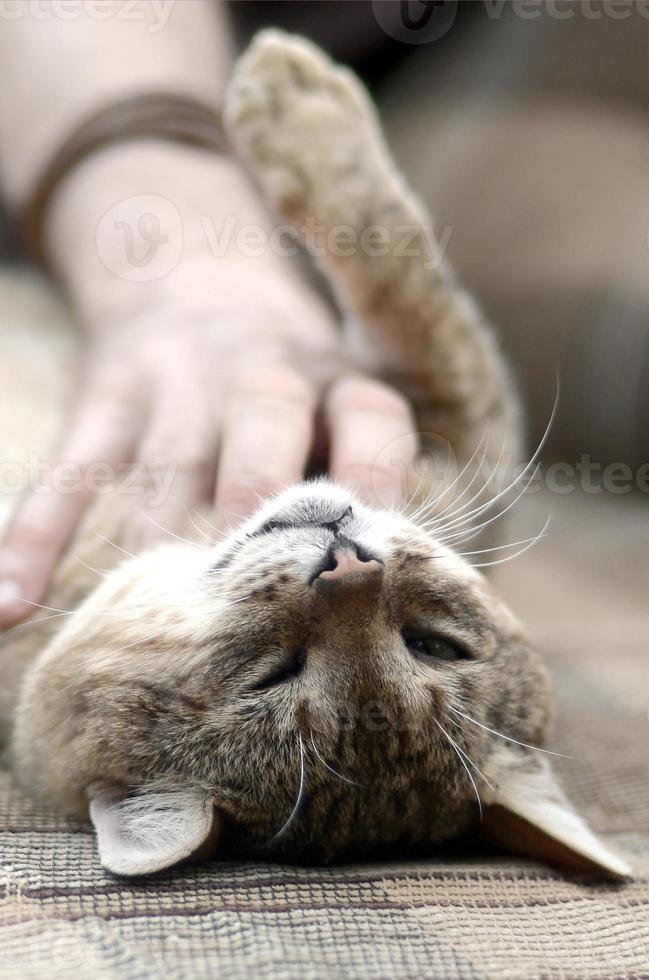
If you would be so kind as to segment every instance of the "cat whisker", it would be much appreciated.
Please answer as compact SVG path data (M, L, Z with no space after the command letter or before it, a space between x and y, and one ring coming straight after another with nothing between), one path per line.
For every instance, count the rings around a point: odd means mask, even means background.
M3 632L7 635L21 629L28 627L34 627L40 624L72 614L71 612L64 611L48 616L35 619L32 618L17 624Z
M195 529L201 537L205 539L211 545L216 545L217 543L213 538L200 528L193 518L188 509L185 507L185 512L187 517Z
M457 545L465 545L480 535L481 531L482 525L468 528L465 530L455 535L444 538L443 535L439 535L439 539L441 543L445 543L448 547L453 548L455 547L454 541L457 539Z
M100 570L92 566L76 555L70 555L73 559L93 573L104 578L108 576L109 572Z
M128 557L134 559L136 558L136 556L119 545L115 542L110 539L99 532L96 532L97 537L98 537L108 544Z
M450 522L444 522L443 531L451 530L455 527L460 527L472 520L473 517L479 517L506 495L524 478L531 466L535 464L533 472L525 487L526 490L537 472L540 465L537 461L549 436L558 409L560 390L559 380L557 377L556 395L550 417L540 441L533 455L520 474L492 499L465 514L460 518ZM510 508L506 508L500 515L501 516ZM520 499L520 493L515 500Z
M538 534L532 537L498 546L493 546L488 548L475 550L466 552L454 552L460 557L469 557L496 551L500 551L520 545L533 544L547 536L545 532L549 524L549 518ZM477 565L473 567L481 567ZM510 557L517 557L515 555Z
M433 503L433 490L432 488L424 500L410 513L408 513L408 508L419 492L419 488L424 475L421 475L417 488L406 505L402 508L401 512L402 516L405 515L412 523L417 524L424 511Z
M413 491L407 498L401 507L397 512L402 516L404 515L412 503L416 498L419 492L423 478L423 473L420 473L416 488Z
M275 841L281 837L289 828L298 812L303 796L305 784L305 772L304 743L301 735L298 731L298 735L300 754L300 779L297 799L292 811L287 820L277 833L270 840Z
M522 548L515 553L493 561L477 563L472 565L473 568L481 568L490 567L511 561L519 557L532 548L538 541L547 536L545 532L549 526L551 521L551 515L549 514L541 531Z
M488 512L492 506L498 502L502 495L511 491L514 484L510 484L505 490L461 518L444 525L439 530L440 539L451 541L471 531L477 526L474 522ZM529 479L515 497L513 503L517 503L530 486L539 469L541 464L537 463ZM492 518L494 520L506 513L509 509L509 505ZM429 528L429 530L438 533L438 528Z
M363 788L361 784L343 775L327 763L321 755L313 739L313 734L311 731L311 738L308 740L316 756L325 768L340 779L345 782L356 787Z
M501 495L500 494L473 514L451 526L443 528L439 540L451 541L475 530L486 526L503 516L517 503L526 492L534 479L540 467L540 463L538 463L526 483L509 504L498 513L477 526L472 522L474 518L478 518L488 511ZM506 488L508 492L512 488Z
M228 536L238 529L240 525L248 519L251 515L228 510L227 515L233 519L228 524L221 533L224 538ZM260 504L267 502L258 492L254 491L259 500Z
M412 513L406 514L409 520L413 523L419 525L420 521L435 503L436 497L432 486L430 491L426 497L415 509ZM419 487L423 478L423 473L416 491L408 505L408 507L419 491ZM402 514L407 513L407 507L403 507Z
M449 512L449 508L462 499L472 488L476 480L483 472L483 468L486 460L487 448L487 444L485 444L480 461L470 481L459 496L449 503L439 515L428 522L427 526L431 529L439 526L443 526L445 522L460 512L462 508L458 508ZM494 475L498 470L504 450L504 441L503 443L498 460L493 468L484 479L482 485L469 499L463 506L469 506L483 495L487 490Z
M211 530L221 538L223 538L224 534L223 531L218 528L207 519L204 514L199 511L196 511L196 516ZM211 539L215 545L220 543L214 539Z
M429 524L433 524L439 520L439 516L428 519L428 516L439 501L456 486L470 467L478 452L482 449L482 456L480 464L470 482L469 486L473 483L484 461L486 453L487 443L483 444L487 432L486 427L471 456L453 482L434 496L432 492L410 518L415 523L424 528ZM455 502L451 499L442 513Z
M62 609L33 601L25 598L20 598L20 601L30 606L52 612L61 615L76 615L81 611L79 608L70 610L66 609ZM91 611L93 615L104 614L104 615L113 614L118 615L118 606L96 610ZM29 622L39 622L43 620L33 620ZM129 609L134 609L134 606L130 606ZM88 613L88 610L83 611Z
M548 521L538 534L532 537L496 546L465 552L452 551L453 557L467 557L499 551L529 543L533 543L546 536L544 532L547 526ZM421 560L440 560L447 559L452 556L445 554L438 554L436 555L426 556ZM475 567L481 567L476 565Z
M444 526L452 518L458 515L481 497L488 487L495 474L499 471L506 445L505 436L503 436L500 451L495 464L484 480L482 486L461 506L449 512L449 508L458 502L471 487L482 471L486 458L487 444L485 444L480 462L470 482L463 492L456 498L435 518L428 522L427 527L432 530L437 527Z
M146 604L130 604L120 609L119 604L104 608L90 610L86 607L73 609L62 609L23 598L19 598L21 602L38 609L50 612L56 615L35 619L31 619L16 625L6 632L8 633L16 629L28 626L33 626L51 619L66 616L73 616L81 614L96 616L109 616L122 617L125 610L131 613L136 612L138 608L146 611L150 607ZM250 598L251 594L232 600L231 604L241 602Z
M460 515L465 508L469 507L486 493L493 478L498 473L501 461L500 456L484 479L482 484L465 504L455 510L448 512L448 508L444 512L428 521L423 525L424 529L430 532L435 532L439 529L444 530L448 527L455 526L455 522L451 521L456 515ZM477 478L482 472L486 456L486 448L479 466L464 492L469 490ZM493 498L478 505L479 508L488 507L495 498ZM457 499L461 499L462 493Z
M485 725L465 713L450 705L449 710L490 733L520 746L528 748L541 753L564 758L571 758L573 757L558 752L549 750L512 738Z
M435 498L427 510L428 514L433 506L437 503L458 484L473 462L478 452L482 449L481 459L470 481L459 496L451 499L439 514L429 520L423 522L422 527L435 526L442 522L444 514L467 493L480 473L486 457L488 442L486 427L471 456L453 482L439 494ZM474 500L484 492L489 481L486 480L479 492L470 500Z
M465 761L464 760L462 751L459 747L439 722L435 718L435 723L442 732L456 753L465 770L472 785L475 793L478 805L481 823L483 818L482 803L476 783Z
M466 760L483 780L490 789L494 790L494 786L491 782L463 748L456 743L456 747ZM449 733L444 730L445 734L450 738Z
M62 609L37 602L21 597L20 601L32 607L55 613L62 615L75 615L79 610L72 610Z
M426 497L409 516L410 520L416 523L426 516L435 504L450 488L444 488L437 494L434 493L434 489L431 485L430 493ZM411 496L408 506L420 490L421 483L424 478L424 467L421 467L421 472L415 493ZM450 461L450 453L449 455L449 463ZM403 512L406 508L404 507Z
M153 519L146 511L139 509L138 513L153 525L164 533L183 543L191 546L195 548L200 548L201 546L195 542L190 541L190 540L179 535L167 528L166 528Z
M459 538L463 538L467 534L472 534L485 528L502 517L518 503L531 484L541 464L537 464L529 480L523 487L516 496L507 506L487 520L477 525L472 524L464 530L456 531L449 535L443 533L438 537L442 543L447 544ZM496 499L495 497L492 503L495 503Z

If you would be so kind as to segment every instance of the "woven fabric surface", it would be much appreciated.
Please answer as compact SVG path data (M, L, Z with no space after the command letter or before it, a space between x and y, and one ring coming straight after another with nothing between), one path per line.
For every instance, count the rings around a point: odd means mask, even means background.
M0 978L125 978L131 980L258 977L269 978L556 978L649 977L649 662L646 654L647 536L642 531L644 501L571 497L556 508L554 536L500 572L500 585L529 624L555 675L560 702L554 746L572 757L559 762L571 797L597 830L632 861L637 877L622 887L567 877L540 865L499 855L321 869L273 865L219 864L189 867L144 882L119 881L100 869L90 828L53 816L22 795L5 772L0 777ZM537 497L521 510L514 536L537 521L549 501Z

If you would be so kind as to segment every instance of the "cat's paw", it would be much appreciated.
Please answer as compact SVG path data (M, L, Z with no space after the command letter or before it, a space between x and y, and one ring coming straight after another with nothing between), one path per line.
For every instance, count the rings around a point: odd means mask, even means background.
M322 51L308 41L274 30L260 32L237 65L227 92L224 118L228 133L276 205L288 214L303 211L313 194L352 169L359 170L366 150L377 136L378 128L373 107L355 76L348 70L334 65Z

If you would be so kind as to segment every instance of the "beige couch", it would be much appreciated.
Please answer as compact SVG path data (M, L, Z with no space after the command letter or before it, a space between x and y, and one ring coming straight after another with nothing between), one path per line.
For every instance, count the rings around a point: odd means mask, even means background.
M73 824L38 807L18 791L7 772L0 771L0 976L3 980L39 977L90 980L225 977L295 978L488 977L641 977L649 975L649 661L647 654L649 570L649 534L645 499L574 493L566 495L535 494L518 508L510 540L518 540L541 528L549 508L555 518L550 537L522 557L495 570L502 587L546 653L556 679L560 703L555 746L572 757L559 760L569 792L597 829L627 855L636 869L636 881L624 886L593 883L498 854L474 853L442 862L432 860L324 869L219 863L181 869L146 882L117 881L100 868L90 827ZM71 348L61 331L56 344L51 303L31 298L6 280L0 282L0 320L5 367L13 355L22 360L22 372L5 370L2 390L3 418L18 405L25 385L37 385L42 397L58 398L59 370L70 361ZM13 458L27 435L46 442L50 435L22 411L1 427L2 458ZM23 329L9 307L23 304Z
M599 832L616 844L633 862L637 877L632 884L618 886L565 877L545 867L496 855L475 855L443 862L432 861L322 869L264 865L216 864L180 870L143 883L116 881L99 866L90 829L50 815L19 793L6 773L0 774L0 973L1 978L62 977L77 980L235 978L462 978L646 977L649 971L649 659L647 655L649 568L649 539L642 501L573 497L552 506L556 522L549 540L501 570L498 578L544 650L556 678L560 704L555 747L573 757L560 762L568 790ZM539 497L517 517L526 531L536 527L549 502Z

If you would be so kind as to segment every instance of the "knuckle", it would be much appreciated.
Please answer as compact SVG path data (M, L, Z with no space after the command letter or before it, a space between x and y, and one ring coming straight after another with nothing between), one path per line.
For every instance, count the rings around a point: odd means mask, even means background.
M274 403L280 405L292 405L298 407L308 407L313 399L312 388L303 376L287 366L277 364L272 366L254 366L246 369L238 378L235 387L235 400L250 400L255 402Z
M173 430L159 431L153 435L142 448L139 455L141 463L152 469L163 469L171 466L176 473L194 479L202 481L209 479L213 475L214 461L214 452L209 438L201 436L199 432L188 427L188 431L180 432Z
M210 456L204 449L195 452L184 447L177 454L166 457L166 463L160 460L157 466L161 469L169 465L178 473L197 482L204 484L213 476L214 463Z
M333 410L339 412L365 413L394 416L410 419L413 415L409 402L402 394L383 382L372 378L360 377L344 378L332 390L330 397L330 404Z

